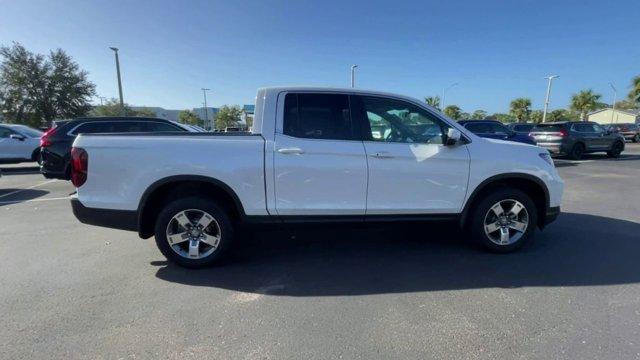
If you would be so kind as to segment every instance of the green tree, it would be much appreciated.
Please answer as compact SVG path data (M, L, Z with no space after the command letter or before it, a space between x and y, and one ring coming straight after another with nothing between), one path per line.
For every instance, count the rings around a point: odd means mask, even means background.
M531 110L531 100L528 98L517 98L510 102L510 113L515 117L518 122L526 122L529 118Z
M227 105L223 105L219 110L215 118L215 127L219 130L223 130L228 127L238 127L241 119L242 110L240 106L236 105L231 106Z
M78 64L60 48L50 52L48 56L32 53L17 42L12 46L0 46L0 108L7 122L24 123L37 127L49 125L51 121L57 118L71 118L85 115L91 108L90 99L95 93L95 85L88 80L88 73L80 68Z
M510 114L499 113L495 113L491 115L486 117L486 119L499 121L505 123L510 123L515 122L516 119Z
M487 116L487 112L483 110L479 109L477 110L476 110L472 113L471 118L474 119L482 120L486 118Z
M439 110L440 110L440 97L438 96L430 96L425 98L425 102L429 105Z
M634 103L630 100L626 99L626 100L617 101L615 105L616 109L625 110L632 110L636 109L636 104Z
M195 112L188 110L184 110L179 113L178 118L180 123L192 125L199 125L201 122L200 118L199 118Z
M456 105L448 105L444 110L444 114L452 119L457 120L461 118L462 114L461 108Z
M108 100L102 105L94 106L92 110L88 114L88 116L95 117L115 117L119 116L144 117L156 117L156 113L150 109L145 107L136 109L133 109L129 104L125 103L124 106L124 115L120 106L119 100L113 98Z
M530 113L530 120L535 123L541 123L543 118L543 111L541 110L535 110Z
M573 95L571 99L571 109L579 113L581 121L586 121L588 112L596 109L598 101L602 95L594 93L591 89L587 90L583 90L578 93Z
M631 89L628 95L629 101L636 106L640 105L640 75L633 78L632 81Z

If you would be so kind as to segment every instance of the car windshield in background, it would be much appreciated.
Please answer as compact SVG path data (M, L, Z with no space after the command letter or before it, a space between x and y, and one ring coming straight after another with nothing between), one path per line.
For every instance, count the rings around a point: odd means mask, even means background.
M495 123L469 123L465 124L466 128L474 133L481 134L508 134L509 130L503 125Z
M36 129L31 128L27 126L21 125L15 125L14 128L18 131L30 137L35 138L39 138L44 133Z
M513 126L513 130L517 132L527 132L532 130L535 126L536 125L530 124L518 124L520 125L515 125Z
M563 125L538 125L533 128L533 132L559 132L563 129Z

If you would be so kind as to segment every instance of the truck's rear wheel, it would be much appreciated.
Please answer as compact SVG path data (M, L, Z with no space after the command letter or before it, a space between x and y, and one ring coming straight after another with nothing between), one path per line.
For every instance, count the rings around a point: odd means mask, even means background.
M489 194L477 203L471 225L471 231L473 238L490 251L505 253L515 251L532 239L537 222L537 211L534 203L529 196L519 190L511 188L503 188Z
M155 228L155 237L158 248L167 259L181 266L192 268L200 268L210 266L219 261L234 238L234 228L226 211L212 200L205 198L189 197L175 200L167 204L157 218Z

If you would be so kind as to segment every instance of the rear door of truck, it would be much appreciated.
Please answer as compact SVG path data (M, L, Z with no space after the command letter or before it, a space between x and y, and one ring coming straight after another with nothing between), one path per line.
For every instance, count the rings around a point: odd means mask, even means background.
M349 95L336 93L318 93L291 92L281 94L278 99L280 109L284 109L282 123L276 130L274 156L274 175L276 210L279 216L310 215L364 215L366 207L367 185L367 160L362 142L350 112Z

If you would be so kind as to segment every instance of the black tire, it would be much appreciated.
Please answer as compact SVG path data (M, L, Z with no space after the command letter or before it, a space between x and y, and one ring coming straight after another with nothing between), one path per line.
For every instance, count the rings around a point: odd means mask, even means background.
M585 146L581 143L576 143L571 150L569 154L569 158L573 160L580 160L582 157L585 151Z
M38 163L38 165L41 165L42 163L42 157L41 153L40 148L38 148L32 152L31 160Z
M187 197L174 200L166 204L156 219L155 228L155 238L157 246L164 256L170 261L178 265L189 268L202 268L212 266L220 261L234 240L234 236L235 230L232 222L227 212L212 199L195 197ZM185 210L192 210L190 209L202 211L212 216L219 228L219 243L212 253L204 257L196 259L188 258L181 255L171 247L167 238L167 229L174 216Z
M632 142L637 143L639 143L640 141L640 134L637 134L633 137Z
M615 141L612 145L611 149L607 152L607 156L613 158L619 158L624 148L624 144L620 141Z
M517 250L532 240L537 224L537 209L532 199L526 194L518 189L506 187L497 189L480 199L474 206L469 229L473 240L491 252L502 253L509 253ZM527 213L523 213L520 209L520 216L527 215L527 225L525 231L520 233L518 238L514 237L518 232L512 229L507 229L511 235L512 232L515 240L511 243L505 244L498 244L491 239L485 231L485 220L489 218L491 209L496 204L502 202L509 203L514 200L523 205ZM503 207L506 214L512 209Z

